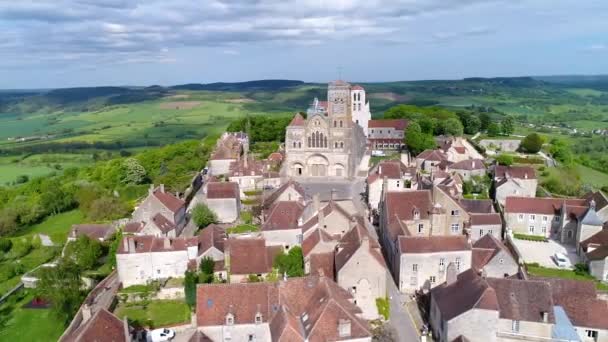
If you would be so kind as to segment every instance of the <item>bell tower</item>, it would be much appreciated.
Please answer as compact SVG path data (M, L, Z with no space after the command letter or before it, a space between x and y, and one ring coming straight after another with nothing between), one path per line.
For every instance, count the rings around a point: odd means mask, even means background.
M351 121L351 111L350 84L340 80L329 83L327 99L328 97L328 116L333 120L342 120L344 126Z

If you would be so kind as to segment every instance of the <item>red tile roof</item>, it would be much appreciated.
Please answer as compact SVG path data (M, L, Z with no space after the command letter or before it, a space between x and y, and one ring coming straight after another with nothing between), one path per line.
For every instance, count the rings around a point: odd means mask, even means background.
M416 159L422 159L432 161L439 161L439 162L447 160L447 156L440 150L426 150L422 152L417 156L416 155Z
M490 214L471 214L470 217L470 223L472 226L487 225L500 225L502 224L502 220L499 214L497 213L492 213Z
M186 251L189 246L195 246L199 243L197 237L191 238L173 238L159 237L147 235L141 236L124 236L118 248L117 253L120 254L139 253L160 252L165 252ZM125 248L125 241L133 241L135 249L134 251Z
M92 239L102 239L104 240L110 238L116 230L112 225L106 224L77 224L72 226L69 235L70 237L75 238L79 237L84 235Z
M284 155L278 152L274 152L270 154L267 159L270 161L282 161L284 157L282 156Z
M509 196L506 198L505 209L505 213L528 213L537 214L554 215L559 213L563 204L570 205L577 205L582 206L586 205L586 200L582 199L570 199L548 198L537 198L519 197Z
M246 164L244 158L236 161L231 162L229 168L229 177L255 176L262 176L264 172L264 166L262 162L254 159L253 157L248 157Z
M227 238L226 231L222 227L212 224L202 229L198 236L198 251L199 255L207 251L211 248L214 247L223 253L224 249L224 244Z
M431 253L455 251L464 251L471 250L471 246L466 236L427 236L423 237L413 236L401 236L399 239L399 244L400 252L405 254L416 253Z
M165 234L169 232L174 229L175 229L175 225L170 221L163 215L160 213L158 213L152 217L152 222L161 232Z
M407 127L409 123L407 120L403 119L374 119L368 121L368 127L371 128L392 128L396 130L405 130Z
M363 90L365 89L361 86L359 85L355 85L350 89L355 90Z
M125 336L128 331L125 326L125 322L114 315L102 307L88 321L84 323L76 330L72 336L74 336L73 342L103 342L107 341L118 342L127 341L127 336ZM40 337L44 339L41 335Z
M265 239L259 238L231 238L227 240L227 245L229 249L230 263L230 272L233 274L243 275L268 273L272 270L273 262L277 252L276 248L266 247ZM282 246L275 246L281 249L282 251Z
M265 204L271 204L283 193L289 188L292 188L297 192L303 197L305 197L305 192L303 187L297 182L290 179L289 181L283 184L277 189L274 191L267 197L264 199Z
M387 212L389 220L397 216L402 220L408 221L414 219L414 214L417 210L420 216L420 219L428 219L433 206L430 191L426 190L417 190L419 191L396 192L387 192L386 199Z
M469 159L458 162L457 162L449 166L450 169L457 170L466 170L470 171L475 170L485 170L485 165L483 160L481 159Z
M536 179L536 173L534 168L529 166L509 166L497 165L495 169L495 178L501 179L506 177L507 173L511 178L524 179Z
M364 248L366 243L368 251L372 258L376 260L381 267L386 267L385 261L380 251L380 246L377 241L372 238L366 228L358 224L345 233L338 243L337 247L337 251L335 255L335 269L339 272L350 259L360 248Z
M320 243L328 243L333 242L337 240L326 232L325 230L317 228L305 238L302 244L303 255L306 256Z
M166 192L161 192L160 189L156 189L153 194L164 206L172 212L176 213L185 206L185 202L171 194Z
M593 235L580 243L586 253L586 257L590 260L602 260L608 257L608 229L603 229L603 230ZM592 251L590 247L594 247Z
M381 179L385 177L389 179L401 179L404 174L416 175L416 167L409 168L404 165L401 161L397 160L385 160L380 162L374 170L368 177L368 183L372 183L377 179Z
M481 270L486 264L492 260L492 258L502 251L513 258L510 251L502 242L492 235L486 234L481 238L476 241L473 245L472 254L472 267L477 270Z
M548 283L541 281L512 279L504 278L487 278L486 280L490 286L494 289L500 310L499 317L503 319L536 322L543 322L543 312L548 314L548 323L551 324L555 322L553 311L554 304L552 299L550 287Z
M299 229L298 224L298 220L304 210L304 206L299 202L293 201L279 201L274 203L270 209L267 217L262 227L262 231L274 230Z
M124 232L127 233L133 234L138 233L145 227L145 223L143 222L128 222L123 229Z
M292 120L291 121L288 126L304 126L306 122L305 120L300 113L296 113Z
M333 251L330 252L320 253L315 253L310 255L310 270L309 274L314 275L323 275L334 279L334 271L335 273L334 264L335 256Z
M207 199L224 199L228 198L231 199L235 199L239 198L239 190L238 183L232 182L212 182L207 184Z

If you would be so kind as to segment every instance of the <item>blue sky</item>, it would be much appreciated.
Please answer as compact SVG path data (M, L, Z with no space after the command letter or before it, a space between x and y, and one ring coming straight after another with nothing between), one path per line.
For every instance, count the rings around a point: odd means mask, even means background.
M110 85L163 85L276 78L323 82L337 78L340 70L344 79L358 82L504 76L567 74L608 74L608 1L578 0L393 0L389 1L375 0L201 0L22 0L18 1L0 1L0 88L35 88Z

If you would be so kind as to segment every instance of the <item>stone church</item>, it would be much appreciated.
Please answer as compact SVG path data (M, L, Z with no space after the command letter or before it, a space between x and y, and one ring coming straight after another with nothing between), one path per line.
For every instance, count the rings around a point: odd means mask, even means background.
M301 177L350 178L356 176L358 168L366 148L366 139L363 127L367 127L367 121L360 118L353 120L353 109L358 99L361 88L357 86L353 87L344 81L334 81L328 85L327 102L321 102L316 99L307 112L307 119L303 118L301 114L296 114L287 128L285 141L286 159L283 164L282 175L296 178Z

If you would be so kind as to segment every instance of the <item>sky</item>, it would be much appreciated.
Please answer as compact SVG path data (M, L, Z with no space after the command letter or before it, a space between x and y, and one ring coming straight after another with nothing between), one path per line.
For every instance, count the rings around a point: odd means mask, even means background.
M171 85L189 83L229 82L262 79L294 79L312 82L324 82L339 78L359 82L511 76L570 74L608 74L608 0L364 0L95 0L0 0L0 88L13 89L112 85Z

